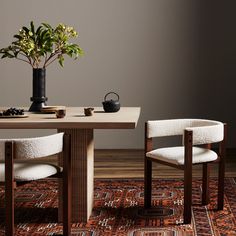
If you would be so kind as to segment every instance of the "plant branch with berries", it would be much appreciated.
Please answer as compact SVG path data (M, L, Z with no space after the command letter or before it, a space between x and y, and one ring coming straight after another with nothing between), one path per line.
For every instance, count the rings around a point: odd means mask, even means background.
M72 58L77 59L83 55L83 51L78 44L70 43L70 40L77 37L78 33L74 29L73 27L67 26L63 24L60 24L54 28L50 25L46 23L42 23L36 30L33 21L28 28L24 26L20 29L18 34L14 35L15 41L11 43L8 47L0 49L1 58L14 58L29 64L33 68L45 68L55 61L57 60L63 68L64 62L64 55L67 55Z

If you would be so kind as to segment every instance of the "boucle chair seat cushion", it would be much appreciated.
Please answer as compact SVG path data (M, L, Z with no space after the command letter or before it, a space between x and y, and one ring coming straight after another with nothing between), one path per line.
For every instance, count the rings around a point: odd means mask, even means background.
M179 146L175 147L171 147L163 148L156 149L146 153L146 156L150 158L158 160L163 161L177 165L184 165L184 146ZM193 164L200 163L215 161L217 158L217 153L211 150L203 148L197 147L193 147L193 151L192 162Z
M35 162L17 162L19 163L14 163L14 175L15 181L30 181L45 178L55 174L61 171L59 167L55 165L51 164ZM5 180L5 163L0 163L0 182L4 182Z

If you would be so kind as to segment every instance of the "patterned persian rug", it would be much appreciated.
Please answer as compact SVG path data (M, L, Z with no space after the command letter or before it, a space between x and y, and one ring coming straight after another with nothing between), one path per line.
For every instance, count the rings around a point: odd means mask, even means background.
M208 236L209 235L236 235L236 178L226 178L225 197L225 206L223 211L216 211L217 183L215 179L211 179L210 185L211 191L211 203L207 206L201 206L200 202L201 190L201 180L194 180L193 185L193 216L191 225L185 225L181 224L183 220L183 181L178 179L158 180L153 180L153 208L149 210L143 210L143 180L134 179L126 180L95 180L94 208L91 216L87 224L72 224L72 236L85 236L89 235L94 236L100 235L101 236L126 235L131 236L165 236L200 235ZM62 232L62 225L57 223L57 193L58 185L56 179L48 179L35 182L28 183L17 188L15 199L16 203L16 235L32 236L47 235L51 235ZM0 189L0 235L4 236L4 213L3 209L4 195L3 186Z

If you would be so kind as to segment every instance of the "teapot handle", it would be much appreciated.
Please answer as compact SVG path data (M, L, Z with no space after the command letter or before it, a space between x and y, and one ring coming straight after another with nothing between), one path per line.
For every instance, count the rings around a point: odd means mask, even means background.
M105 102L107 97L107 96L111 94L115 94L117 96L117 100L115 101L119 101L119 95L117 93L113 92L109 92L105 95L104 100Z

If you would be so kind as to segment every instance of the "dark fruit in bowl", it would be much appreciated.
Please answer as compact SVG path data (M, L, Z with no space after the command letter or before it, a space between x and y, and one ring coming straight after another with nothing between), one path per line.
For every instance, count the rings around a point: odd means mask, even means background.
M4 110L0 112L0 116L9 116L20 115L24 115L24 109L21 109L12 107L6 110Z

